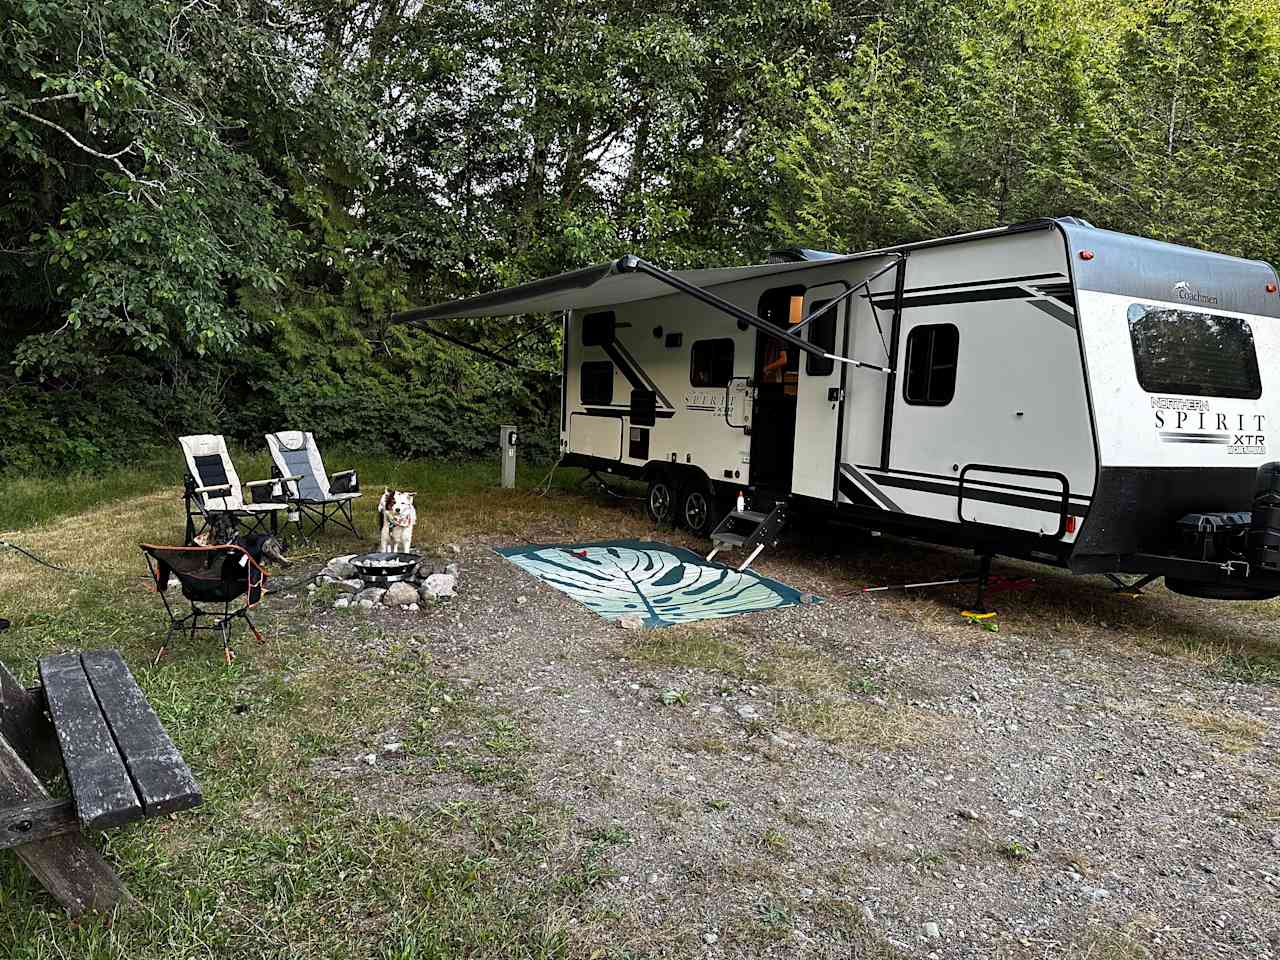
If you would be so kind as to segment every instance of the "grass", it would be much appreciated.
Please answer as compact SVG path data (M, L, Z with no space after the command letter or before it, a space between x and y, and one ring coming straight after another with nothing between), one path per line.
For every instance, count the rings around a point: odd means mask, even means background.
M435 675L429 655L395 648L373 660L358 652L371 628L352 618L352 648L323 640L281 600L260 608L265 644L235 636L243 654L229 669L205 646L181 645L156 668L149 665L162 625L136 544L141 540L174 541L182 535L179 464L146 463L97 478L26 479L19 499L4 499L6 537L88 575L55 573L10 553L0 554L0 613L12 619L0 655L23 683L33 682L36 657L69 649L120 648L204 790L205 803L194 811L107 831L95 841L121 873L141 906L110 919L70 923L10 852L0 852L0 956L12 960L190 957L439 958L460 956L570 958L587 955L600 936L589 895L604 877L599 846L567 835L571 814L528 797L530 738L520 717L490 713ZM514 493L494 488L495 465L425 466L334 457L334 469L354 462L365 479L418 487L427 543L439 543L527 511L544 471L526 467ZM553 497L544 511L561 530L590 526L590 500ZM423 783L484 783L483 801L462 806L432 798ZM405 743L403 762L380 759L377 774L355 758L379 750L390 729ZM474 735L472 750L442 749L436 743L461 731ZM371 533L375 496L360 500L357 520ZM236 454L245 475L256 475L266 463ZM353 542L330 535L322 549L335 552Z
M197 776L207 801L195 811L106 832L95 841L122 873L142 907L105 922L68 923L10 853L0 853L0 957L27 960L188 957L373 958L577 958L626 955L600 886L611 878L610 855L645 844L616 823L583 827L582 813L535 796L535 753L542 749L521 708L501 711L445 677L424 647L400 647L374 624L325 611L341 630L321 634L304 613L321 605L305 597L262 607L263 646L236 637L243 656L228 670L210 648L181 645L160 667L149 666L161 632L156 601L143 582L138 540L172 541L181 536L180 463L170 457L90 478L24 479L21 497L0 502L2 535L89 576L59 574L0 552L0 613L15 621L0 645L0 658L27 683L38 655L90 647L120 648ZM836 745L877 752L933 745L944 732L941 717L902 701L904 679L888 670L870 671L820 643L778 644L747 620L627 634L618 640L629 664L707 674L654 681L654 710L683 723L697 688L760 685L775 708L768 721ZM1236 669L1266 681L1277 654L1267 605L1196 620L1191 603L1162 596L1129 604L1041 570L1043 593L1001 595L1006 631L1020 633L1019 651L1106 641L1186 660L1223 674ZM644 533L638 514L604 509L585 497L538 497L544 470L525 465L515 492L496 489L496 464L429 465L345 455L330 451L331 469L356 466L366 486L356 520L371 534L377 492L384 484L418 490L420 541L430 549L466 538L568 540ZM780 891L807 848L809 828L799 815L783 809L777 825L750 834L750 861L726 865L713 881L747 887L726 909L741 925L725 924L720 947L747 953L782 939L816 913L824 943L846 946L841 956L888 957L897 953L850 914L788 901ZM881 606L956 644L989 643L937 599L918 597ZM1253 750L1264 734L1248 716L1218 711L1175 716L1223 750ZM749 799L713 794L698 801L664 798L650 810L665 823L703 819L730 830ZM747 733L764 743L764 720L745 728L734 725L677 735L676 746L722 765ZM1270 826L1280 815L1275 783L1238 815ZM1082 945L1076 955L1130 960L1136 945L1115 938ZM619 777L600 769L584 775L584 799L619 792ZM370 767L359 760L391 738L404 743L403 751ZM246 478L267 474L266 455L233 454ZM330 534L316 550L338 554L358 544ZM994 849L987 839L982 854L1022 862L1016 850ZM578 476L561 472L554 484L564 491ZM944 852L918 854L931 867ZM686 952L705 950L697 937Z
M828 743L866 749L895 750L923 743L935 734L938 723L933 716L917 708L901 704L878 705L864 702L821 698L785 702L778 711L779 720L788 727L810 734Z
M8 474L0 478L5 494L0 500L0 532L19 530L65 516L77 514L108 501L122 499L157 490L171 484L180 492L182 481L181 455L176 446L171 452L157 449L128 465L108 467L94 473L79 473L55 477L36 477L20 474Z
M1261 745L1268 732L1267 724L1246 714L1224 708L1208 711L1181 707L1166 710L1168 716L1181 724L1197 731L1211 741L1218 749L1235 754L1245 753Z
M844 689L864 692L873 688L863 686L848 666L815 648L777 643L754 635L747 626L693 624L646 632L624 646L623 656L633 663L696 670L733 680L741 685L758 684L807 692Z

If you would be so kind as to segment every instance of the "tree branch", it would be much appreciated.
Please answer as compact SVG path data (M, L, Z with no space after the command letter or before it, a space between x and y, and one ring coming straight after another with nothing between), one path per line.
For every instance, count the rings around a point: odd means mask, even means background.
M20 115L50 128L60 133L79 149L92 156L112 162L120 171L133 182L143 186L153 187L162 189L164 185L159 181L142 179L133 174L118 158L132 151L136 145L132 143L113 153L103 153L81 142L69 131L60 125L23 109L12 103L5 103L9 108Z

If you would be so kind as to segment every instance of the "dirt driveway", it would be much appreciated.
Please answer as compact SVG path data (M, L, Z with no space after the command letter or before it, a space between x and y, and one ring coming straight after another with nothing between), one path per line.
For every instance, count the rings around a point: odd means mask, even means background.
M789 545L760 559L760 571L825 599L825 603L684 627L633 632L606 622L492 553L493 546L639 535L702 548L675 531L654 532L631 507L607 503L583 512L533 507L491 525L493 537L455 537L462 569L459 597L419 613L334 611L313 596L313 627L372 664L412 652L449 689L465 691L470 705L433 729L424 750L323 760L316 771L406 817L475 802L504 804L542 823L554 821L533 864L510 873L507 884L535 884L569 860L589 865L580 908L559 917L597 957L1280 957L1280 605L1194 602L1151 587L1139 600L1117 596L1102 579L1073 578L1042 568L1003 565L1004 572L1037 578L1034 589L996 596L998 632L960 618L968 593L945 590L906 597L855 592L859 585L965 572L967 557L902 543L829 537ZM406 735L395 719L365 731L371 746Z

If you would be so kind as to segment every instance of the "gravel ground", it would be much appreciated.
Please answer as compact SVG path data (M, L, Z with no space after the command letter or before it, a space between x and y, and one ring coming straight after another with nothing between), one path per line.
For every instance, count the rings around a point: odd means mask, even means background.
M1002 628L992 633L959 618L965 595L848 595L870 576L958 569L960 555L888 542L836 556L827 544L788 547L760 559L758 570L827 599L825 603L669 630L631 631L609 624L492 553L499 540L461 541L459 596L436 609L368 614L381 630L359 634L373 659L410 646L429 653L434 671L491 716L510 717L519 731L506 750L486 749L474 726L440 736L438 750L488 763L496 752L519 760L525 780L468 778L413 757L360 772L361 793L375 781L407 811L467 798L563 810L568 822L545 867L592 843L605 878L586 895L608 956L1280 958L1280 686L1237 681L1216 668L1231 649L1277 656L1272 608L1247 615L1153 590L1140 601L1117 600L1104 583L1031 567L1015 569L1040 581L1036 590L995 597ZM564 527L554 517L532 516L522 539L541 542L637 535L699 547L678 533L649 531L634 512L612 505L598 530ZM316 625L350 643L350 618L321 612Z

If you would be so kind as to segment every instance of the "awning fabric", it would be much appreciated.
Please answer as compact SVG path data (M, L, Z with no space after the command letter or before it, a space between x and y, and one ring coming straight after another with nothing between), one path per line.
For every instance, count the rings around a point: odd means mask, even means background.
M670 285L657 278L643 273L621 271L618 260L599 264L490 293L403 312L393 317L398 323L460 318L499 317L553 312L566 309L581 310L677 295ZM854 261L887 258L883 251L863 254L831 257L816 261L789 262L671 272L673 276L704 289L710 289L744 280L806 272L839 273L842 266Z

